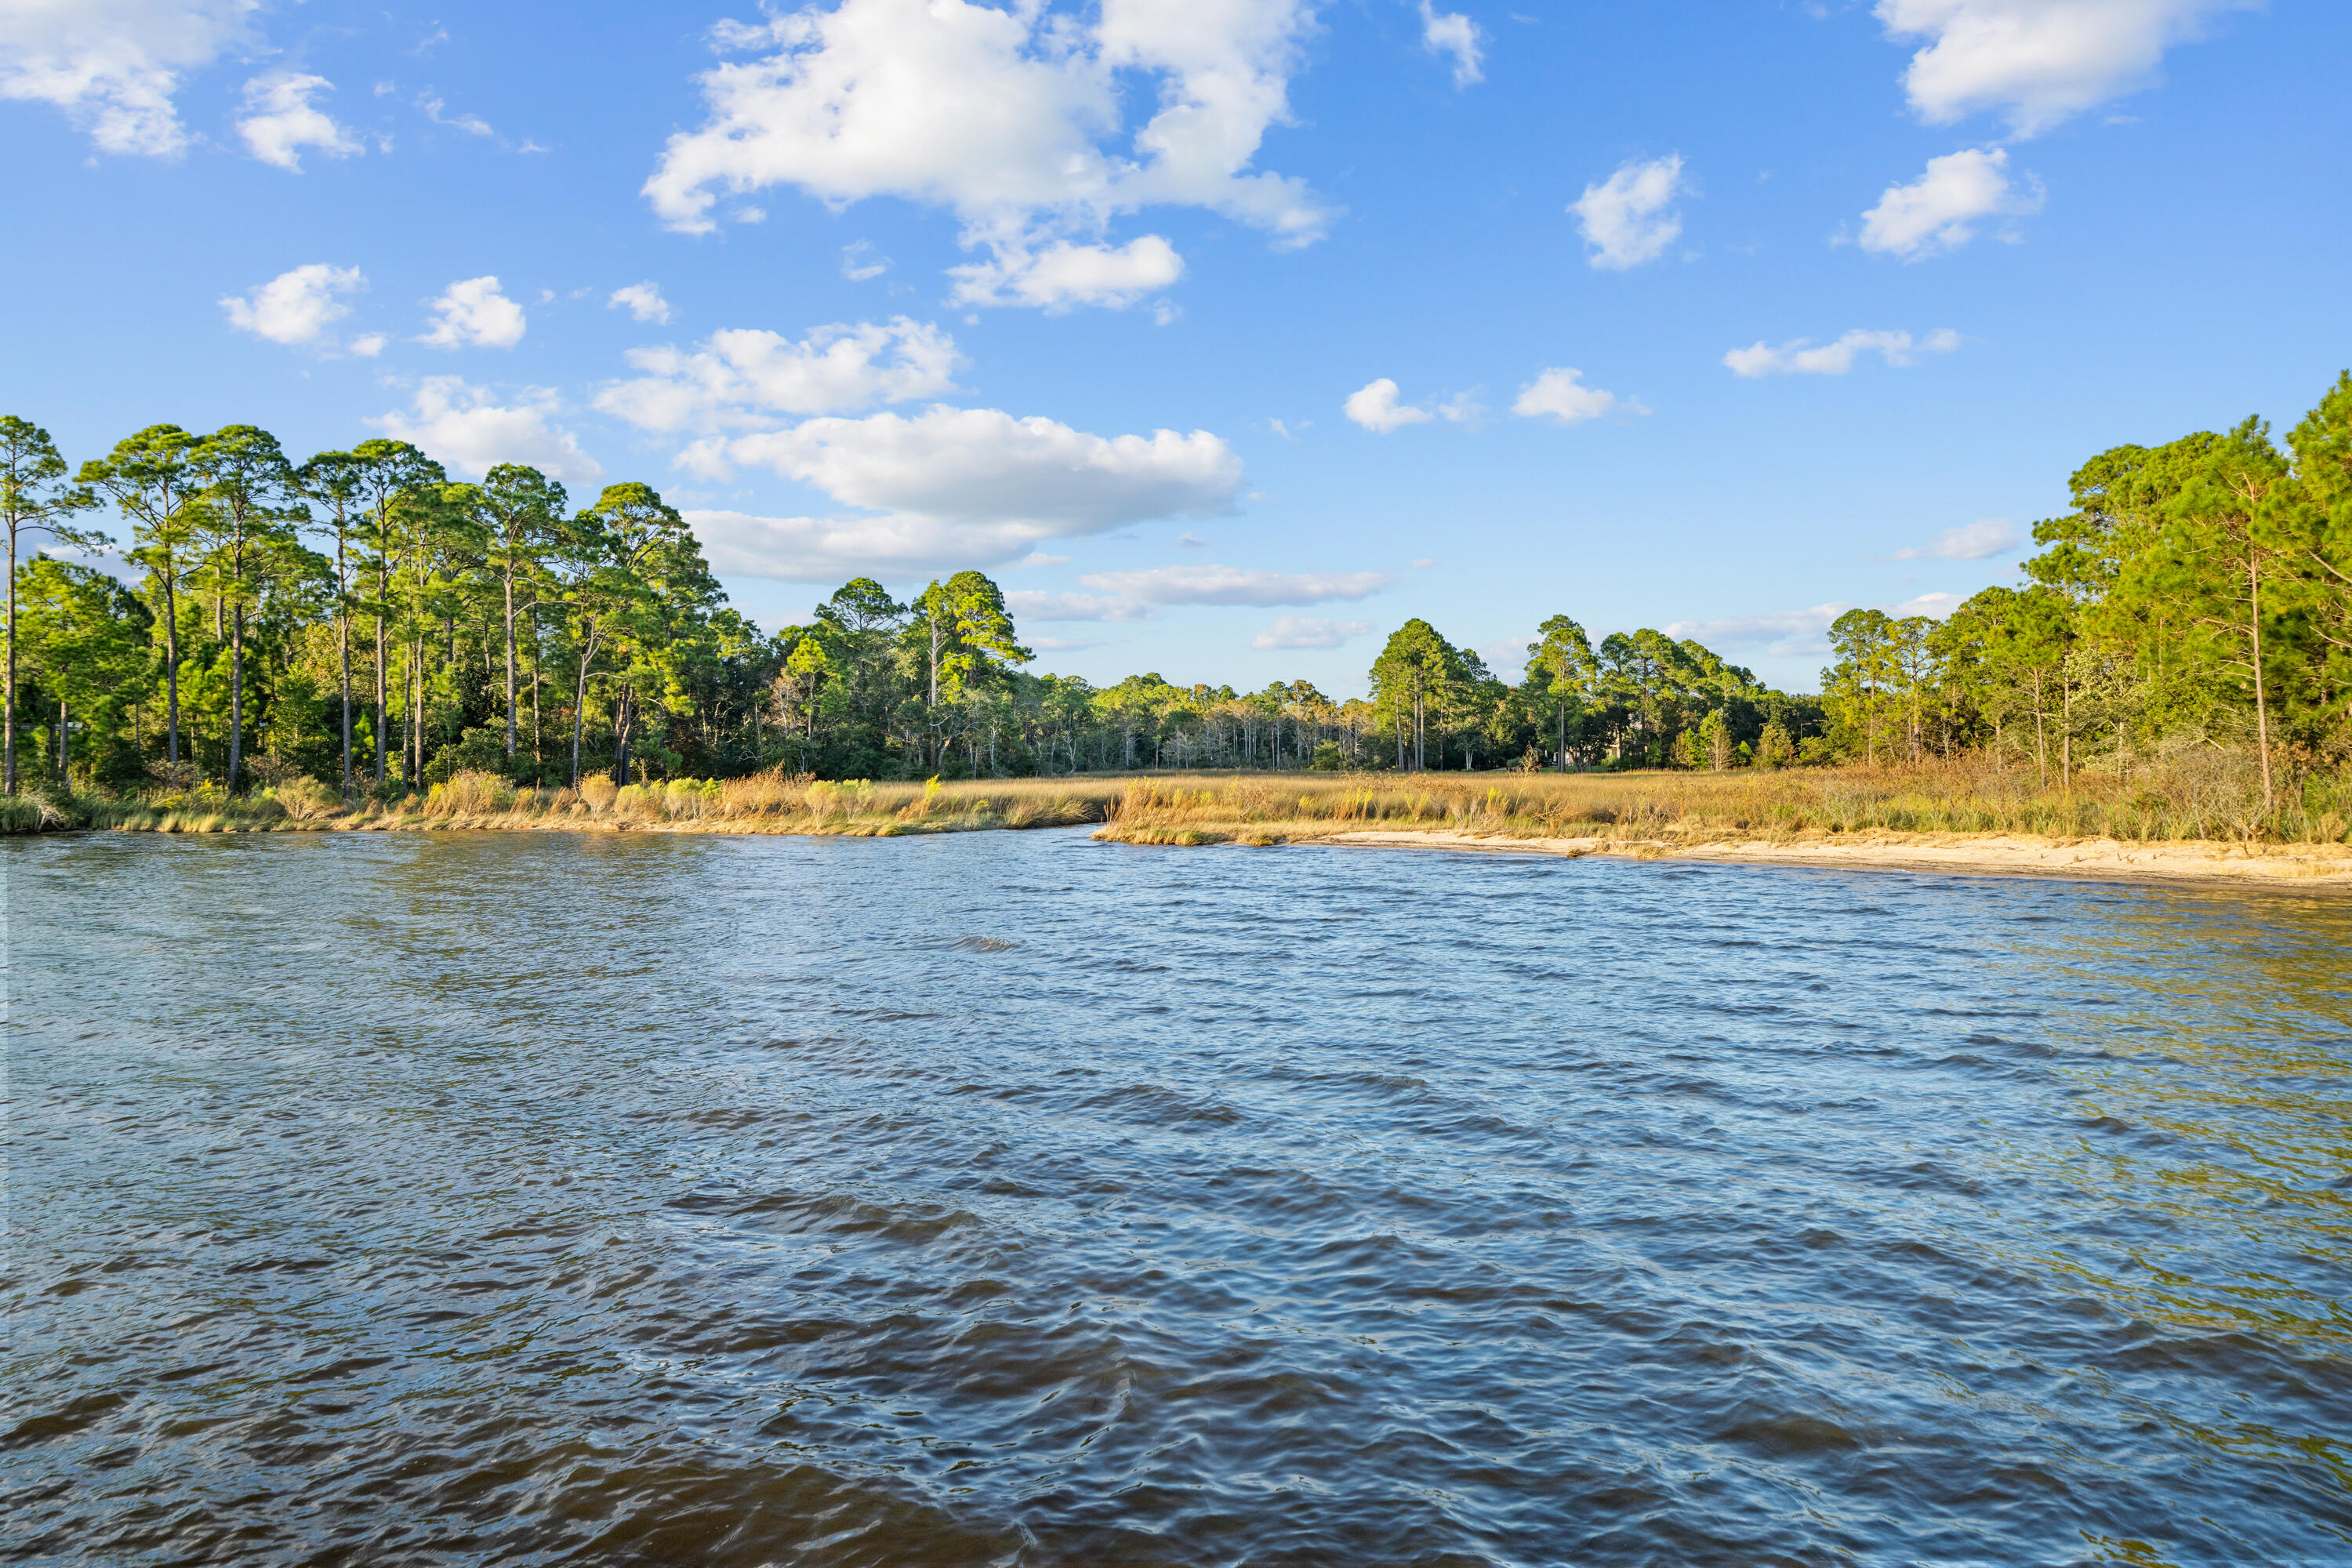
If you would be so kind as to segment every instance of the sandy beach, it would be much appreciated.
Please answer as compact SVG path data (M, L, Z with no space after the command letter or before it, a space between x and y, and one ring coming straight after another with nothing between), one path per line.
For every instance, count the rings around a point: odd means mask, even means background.
M1970 874L2018 874L2116 880L2273 885L2303 890L2352 891L2352 847L2335 845L2248 846L2213 842L2126 842L2111 839L2063 840L2023 835L1869 835L1786 842L1735 837L1696 842L1633 841L1591 837L1522 838L1455 830L1363 830L1320 837L1315 841L1369 847L1415 847L1578 857L1594 855Z

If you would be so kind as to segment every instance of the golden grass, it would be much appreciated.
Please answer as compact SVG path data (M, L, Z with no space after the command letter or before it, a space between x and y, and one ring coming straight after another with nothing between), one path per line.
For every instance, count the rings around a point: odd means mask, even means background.
M2344 843L2352 809L2344 781L2311 781L2295 799L2266 811L2245 758L2193 755L2133 776L2078 776L2071 791L2044 785L2034 772L1971 760L1907 767L1675 773L1243 776L1137 779L1123 786L1098 837L1137 843L1262 843L1370 830L1453 830L1505 837L1582 838L1670 845L1738 837L1780 843L1852 834L2027 834L2060 839L2110 838L2133 842Z
M574 790L518 787L489 774L462 773L424 795L345 805L319 795L257 803L158 797L91 806L92 824L134 831L635 830L879 837L1096 824L1099 838L1150 844L1271 844L1367 830L1449 830L1515 838L1587 838L1669 848L1736 837L1788 844L1859 834L1948 835L2027 834L2053 839L2290 845L2347 843L2352 780L2309 779L2266 812L2249 757L2206 749L2134 773L2078 776L2072 791L2044 785L2033 771L1973 759L1909 767L1677 773L1421 774L1208 773L918 783L816 780L775 770L743 779L660 781L621 787L599 774Z

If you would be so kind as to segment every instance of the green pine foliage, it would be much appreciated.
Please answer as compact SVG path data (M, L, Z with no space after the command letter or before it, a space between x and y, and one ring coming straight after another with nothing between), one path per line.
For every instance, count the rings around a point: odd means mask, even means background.
M684 519L648 485L620 483L577 508L561 485L520 464L459 483L415 447L382 439L295 464L265 430L150 426L72 472L42 430L0 416L0 514L9 549L5 756L17 792L299 796L313 780L335 801L409 799L461 777L541 789L768 776L889 781L1229 769L1369 773L1783 769L1810 763L1919 766L1969 757L2021 769L2063 792L2092 774L2121 784L2199 750L2245 757L2268 808L2352 762L2352 373L2279 446L2261 423L2100 454L2073 477L2073 511L2040 524L2021 586L1987 588L1943 622L1856 608L1835 621L1820 696L1778 692L1700 645L1647 628L1593 640L1565 615L1545 621L1516 683L1418 618L1396 630L1370 665L1369 700L1333 700L1303 680L1247 691L1139 673L1109 687L1032 670L1002 590L979 571L959 572L900 603L871 578L844 584L804 623L769 636L728 605ZM100 541L73 519L110 504L138 584L31 549L37 537L86 549ZM28 804L5 821L48 822L60 808Z

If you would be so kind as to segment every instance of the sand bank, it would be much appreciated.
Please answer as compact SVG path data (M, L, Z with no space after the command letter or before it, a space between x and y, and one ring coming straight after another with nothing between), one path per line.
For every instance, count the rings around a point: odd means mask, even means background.
M2160 880L2218 884L2269 884L2301 890L2352 891L2352 847L2333 844L2249 846L2211 842L2126 842L2110 839L2065 840L2022 835L1866 834L1786 842L1735 837L1685 842L1576 838L1519 838L1456 830L1364 830L1318 837L1316 842L1367 847L1420 847L1577 857L1601 854L1644 859L1668 858L1973 874L2018 874L2134 881Z

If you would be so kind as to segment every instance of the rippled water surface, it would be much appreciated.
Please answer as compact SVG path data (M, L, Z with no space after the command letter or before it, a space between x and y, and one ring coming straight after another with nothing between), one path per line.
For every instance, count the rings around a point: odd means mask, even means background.
M16 1562L121 1563L1105 1564L2274 1563L2352 1561L2352 905L2051 882L1318 849L1139 850L1057 832L904 840L457 835L188 839L102 836L7 843L7 1405L0 1422L0 1553Z

